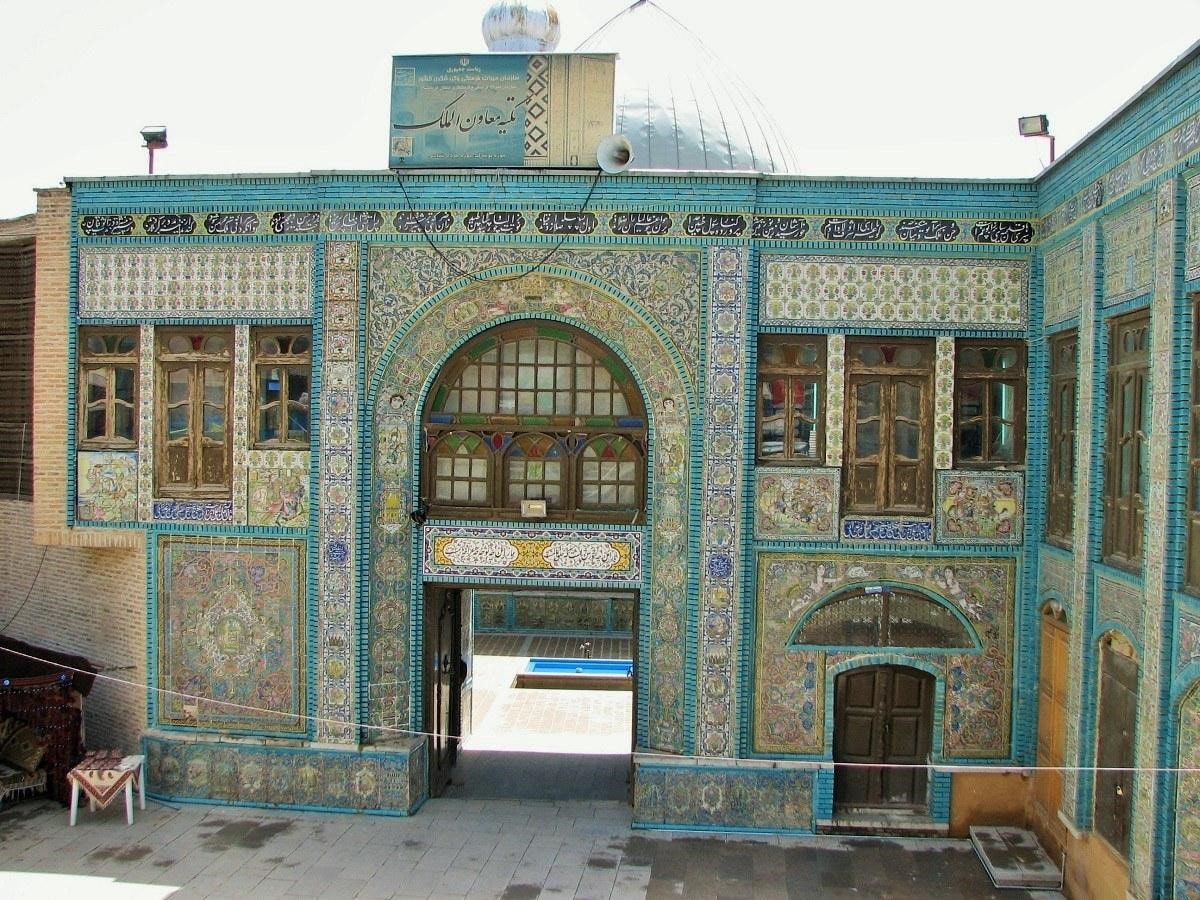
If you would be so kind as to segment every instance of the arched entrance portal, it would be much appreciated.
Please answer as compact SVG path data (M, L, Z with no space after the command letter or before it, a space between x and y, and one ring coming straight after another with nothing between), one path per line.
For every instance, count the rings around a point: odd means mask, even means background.
M932 745L932 714L935 678L926 672L904 666L886 665L856 668L838 675L835 682L834 762L839 764L835 771L834 810L847 812L859 809L898 809L926 812L928 808L928 763Z
M633 745L636 591L590 591L580 560L614 552L602 529L636 525L646 519L648 420L639 387L622 360L600 342L574 327L551 321L517 320L486 330L462 345L443 365L427 394L421 418L420 517L433 528L462 528L461 519L486 527L442 539L443 555L479 560L498 550L492 584L426 582L423 594L424 726L430 737L430 792L434 797L450 789L456 796L611 797L603 772L616 773L618 795L623 795L627 762L613 766L596 747L627 756ZM518 580L546 561L579 572L583 583L531 587ZM487 619L484 645L477 642L476 616ZM554 672L544 677L521 671L527 664ZM528 758L553 751L574 761ZM599 794L577 793L590 783Z

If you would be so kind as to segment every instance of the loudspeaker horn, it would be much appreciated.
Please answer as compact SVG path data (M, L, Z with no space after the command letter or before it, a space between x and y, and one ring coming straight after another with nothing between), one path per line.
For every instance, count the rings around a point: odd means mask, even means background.
M622 134L613 134L601 140L597 147L596 153L599 167L608 174L617 174L627 170L634 157L632 143Z

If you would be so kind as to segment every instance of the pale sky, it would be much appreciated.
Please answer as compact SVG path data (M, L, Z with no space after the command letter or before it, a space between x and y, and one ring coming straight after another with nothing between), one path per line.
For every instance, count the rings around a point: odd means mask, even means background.
M63 177L144 174L147 157L138 132L144 125L167 125L170 147L156 154L156 172L175 175L384 169L387 162L390 60L394 54L483 51L480 22L488 0L286 0L31 0L0 0L0 58L5 80L0 101L0 219L34 211L33 188L56 186ZM1200 0L1010 0L995 5L963 0L844 0L833 2L746 0L656 0L736 70L776 116L803 174L838 176L1032 177L1048 163L1048 142L1017 136L1018 115L1048 114L1061 155L1200 38ZM559 51L571 50L630 0L555 0L564 27Z

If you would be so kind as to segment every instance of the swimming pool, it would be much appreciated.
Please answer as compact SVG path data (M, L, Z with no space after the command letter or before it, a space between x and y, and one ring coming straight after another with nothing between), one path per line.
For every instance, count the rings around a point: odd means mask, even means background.
M632 660L580 658L536 658L531 659L523 672L517 673L514 686L520 688L537 688L603 690L632 690L633 666Z

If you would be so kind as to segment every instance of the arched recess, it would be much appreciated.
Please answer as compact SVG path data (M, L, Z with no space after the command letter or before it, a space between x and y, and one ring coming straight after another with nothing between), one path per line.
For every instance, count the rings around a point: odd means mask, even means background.
M983 646L973 626L957 608L915 585L877 582L866 585L849 585L825 598L804 614L798 622L789 641L790 646L847 648L854 647L881 647L932 650L978 650Z
M1177 755L1176 765L1179 770L1175 781L1174 802L1175 806L1173 896L1188 897L1200 895L1200 680L1196 680L1183 697L1178 706ZM1200 676L1200 671L1192 673Z
M426 303L398 328L372 377L366 403L373 431L367 444L371 468L367 486L370 524L366 569L370 596L367 626L367 711L369 722L409 729L418 715L412 690L417 671L412 652L413 599L419 579L419 540L409 516L417 486L420 414L435 376L456 351L482 331L503 322L525 319L564 323L579 329L620 357L639 385L650 422L646 512L647 547L640 628L656 637L644 643L638 690L645 699L646 733L637 735L639 742L654 749L680 753L685 747L683 690L687 632L688 503L691 465L689 439L694 401L680 357L646 313L629 298L596 286L594 278L570 273L536 273L521 280L519 293L506 288L503 305L495 301L501 282L468 281Z

